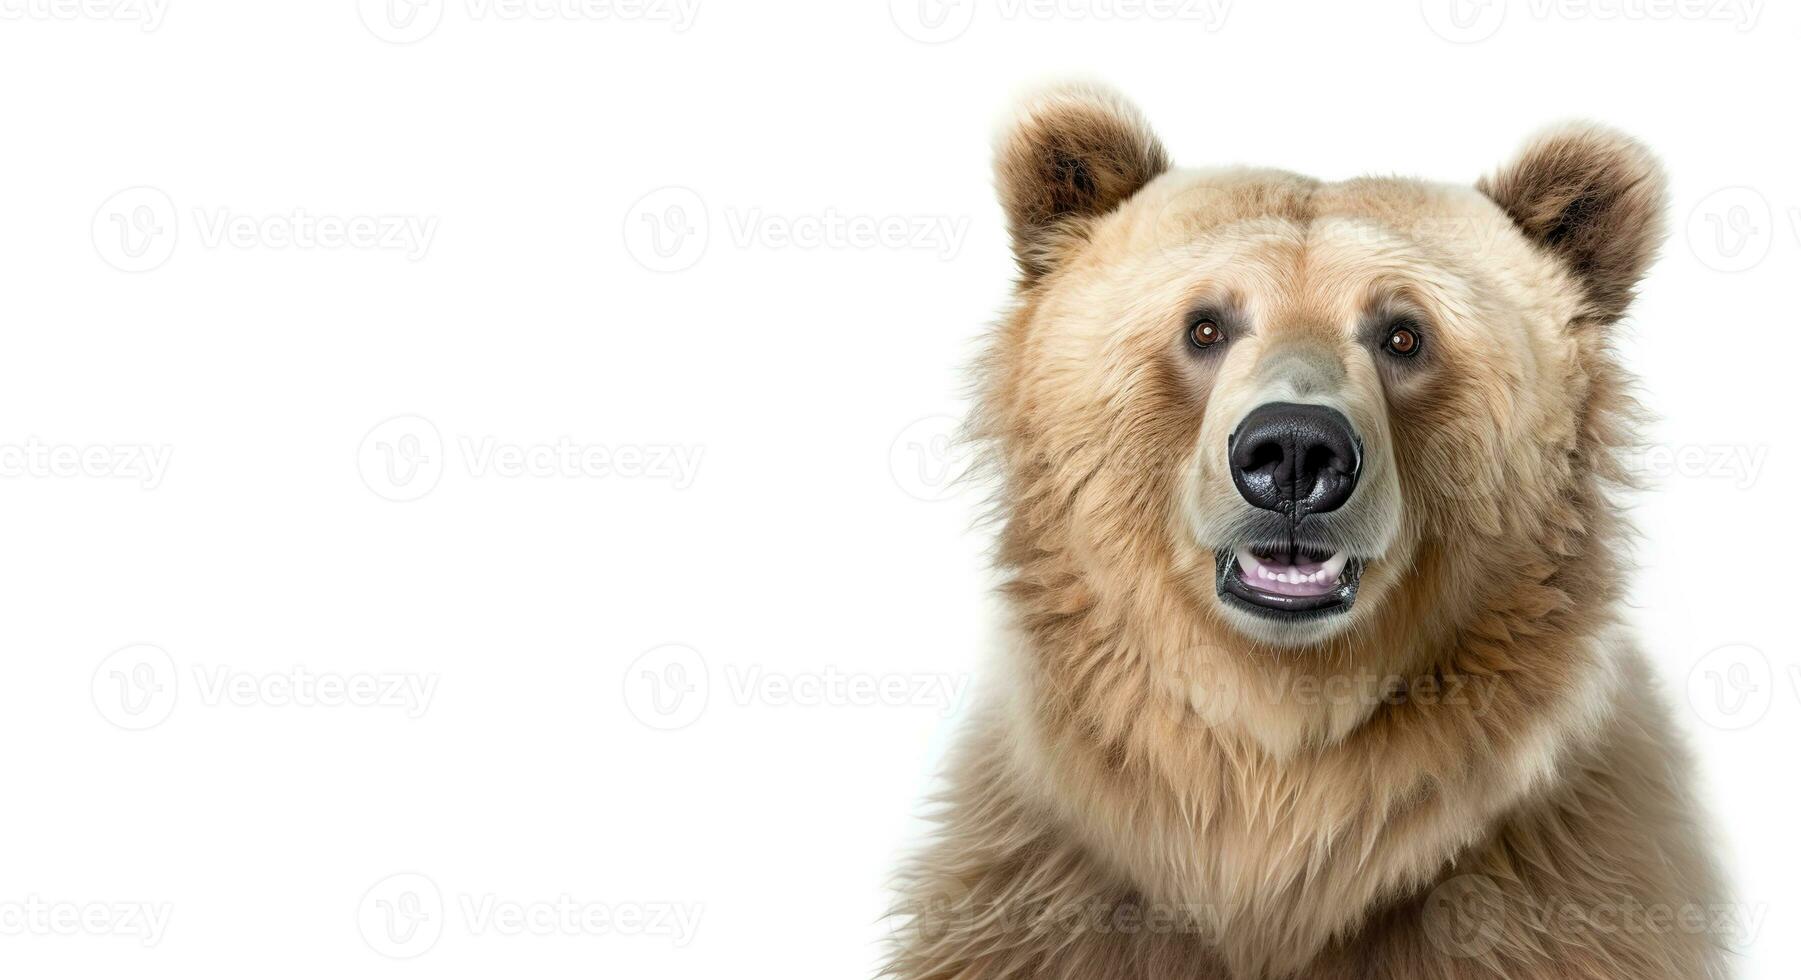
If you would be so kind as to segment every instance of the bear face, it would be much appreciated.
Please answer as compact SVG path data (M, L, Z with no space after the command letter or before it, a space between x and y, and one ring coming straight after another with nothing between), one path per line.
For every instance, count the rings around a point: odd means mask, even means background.
M1399 668L1408 654L1382 642L1401 623L1416 646L1453 631L1529 572L1554 565L1592 571L1586 602L1602 605L1619 590L1608 561L1570 561L1613 526L1605 492L1632 408L1606 342L1658 242L1664 189L1656 164L1634 141L1601 129L1576 127L1540 137L1512 164L1472 188L1387 178L1328 183L1266 169L1175 170L1137 112L1108 93L1076 87L1033 100L999 146L998 181L1021 272L1017 306L988 353L978 428L997 449L1005 524L1002 559L1017 571L1013 592L1045 602L1139 604L1162 623L1190 619L1183 642L1344 651L1374 644Z

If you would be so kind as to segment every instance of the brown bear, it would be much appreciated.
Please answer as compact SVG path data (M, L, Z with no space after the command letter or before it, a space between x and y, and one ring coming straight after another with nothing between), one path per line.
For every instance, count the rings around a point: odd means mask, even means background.
M948 771L935 838L901 872L895 938L883 975L901 978L1233 978L1691 978L1724 976L1730 935L1723 892L1681 747L1642 651L1621 625L1626 529L1618 508L1638 413L1611 336L1660 242L1666 188L1658 165L1638 142L1594 125L1554 129L1474 188L1383 177L1329 183L1271 169L1176 170L1136 110L1101 89L1068 86L1029 100L998 145L997 181L1020 272L1014 301L980 364L981 393L971 426L994 470L1009 643Z

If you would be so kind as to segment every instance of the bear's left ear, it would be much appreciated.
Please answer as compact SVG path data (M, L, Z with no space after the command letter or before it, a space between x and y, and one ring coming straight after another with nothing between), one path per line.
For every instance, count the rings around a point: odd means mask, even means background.
M1533 139L1514 162L1478 182L1477 188L1497 203L1530 240L1562 261L1582 284L1589 304L1584 319L1611 323L1624 313L1640 280L1662 242L1667 199L1666 182L1660 165L1643 145L1623 134L1595 125L1577 125L1551 131Z
M995 175L998 192L1007 217L1023 287L1029 287L1062 264L1085 240L1091 223L1118 206L1171 166L1165 151L1136 108L1108 90L1088 85L1068 85L1045 91L1026 101L996 147Z

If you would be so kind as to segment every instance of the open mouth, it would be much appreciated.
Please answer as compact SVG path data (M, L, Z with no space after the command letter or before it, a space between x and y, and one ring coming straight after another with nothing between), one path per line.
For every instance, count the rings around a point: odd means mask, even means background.
M1261 616L1283 621L1348 613L1354 601L1363 563L1344 551L1334 551L1302 544L1292 543L1274 546L1248 545L1218 551L1218 592L1223 600Z

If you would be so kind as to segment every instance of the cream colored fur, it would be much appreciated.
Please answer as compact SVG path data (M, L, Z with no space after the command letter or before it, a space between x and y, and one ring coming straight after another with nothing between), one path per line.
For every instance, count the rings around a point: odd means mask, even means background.
M981 365L983 396L973 425L995 468L1012 645L947 775L938 836L903 872L890 977L926 978L1684 978L1725 976L1726 906L1678 745L1643 655L1617 621L1626 556L1613 500L1635 412L1608 342L1661 231L1662 176L1637 143L1600 129L1550 133L1479 189L1382 178L1331 184L1266 169L1175 171L1138 114L1110 93L1066 88L1031 101L1001 143L997 171L1021 266L1020 294ZM1296 397L1338 406L1364 438L1366 474L1342 517L1373 554L1351 614L1327 625L1289 630L1224 606L1214 592L1215 550L1230 545L1241 503L1224 468L1227 434L1251 406ZM1391 364L1367 343L1365 324L1396 309L1427 324L1430 362ZM1204 359L1183 346L1183 317L1198 304L1232 302L1249 325Z

